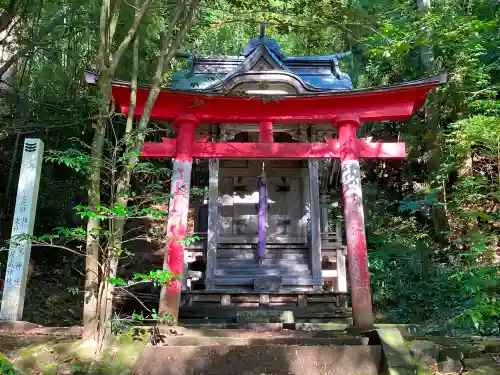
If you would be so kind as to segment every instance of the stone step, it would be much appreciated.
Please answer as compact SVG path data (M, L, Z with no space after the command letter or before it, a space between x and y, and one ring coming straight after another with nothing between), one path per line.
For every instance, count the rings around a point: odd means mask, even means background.
M369 341L369 337L295 337L247 337L236 337L184 336L167 336L162 344L166 346L218 346L222 345L229 346L269 345L292 345L296 346L345 345L368 345Z
M133 372L137 374L160 375L200 375L272 374L277 375L303 374L312 375L378 375L382 354L381 345L339 345L335 346L327 345L310 346L290 345L235 345L149 346L144 348Z

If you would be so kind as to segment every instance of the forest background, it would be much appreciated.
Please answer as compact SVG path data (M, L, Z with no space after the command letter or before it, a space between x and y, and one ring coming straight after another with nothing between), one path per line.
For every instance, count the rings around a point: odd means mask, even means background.
M352 57L342 61L341 68L350 75L357 89L407 81L442 72L450 73L450 82L430 95L425 107L409 120L365 125L364 134L379 139L400 139L407 142L409 154L405 161L364 161L362 166L370 269L376 317L379 322L422 322L431 327L453 326L456 330L474 330L486 335L500 332L500 106L498 99L500 76L500 2L493 0L406 0L389 1L343 0L317 0L263 1L215 0L198 2L150 0L137 31L138 39L131 38L111 76L130 81L136 66L138 83L152 84L160 57L166 57L166 69L160 71L159 82L167 86L171 72L185 67L186 60L163 54L164 38L170 25L182 51L208 55L238 55L250 37L257 35L259 22L267 22L267 34L276 39L287 55L317 55L352 50ZM21 146L25 137L42 138L48 158L43 167L35 231L37 237L60 228L88 228L88 216L75 213L75 206L90 206L88 173L94 168L91 154L96 132L102 129L104 156L110 160L116 150L129 159L124 147L117 147L117 133L124 135L127 117L112 114L103 120L99 89L85 83L84 70L101 68L103 54L102 15L103 3L120 10L120 18L113 25L110 48L119 51L119 40L125 40L142 7L127 2L103 0L2 0L3 11L0 17L1 48L0 159L0 242L9 240L21 157ZM85 258L59 247L34 246L32 252L32 274L28 287L24 320L47 325L72 325L82 323ZM118 268L120 277L161 267L163 243L131 241L120 248L128 258ZM130 175L130 189L137 197L154 185L168 196L169 186L166 174L148 173L145 163L142 168L134 168ZM109 204L110 173L96 170L103 182L98 193ZM148 138L166 136L163 124L149 123ZM184 13L193 4L193 24L175 17L181 6ZM75 238L70 248L81 249L89 246L88 238ZM1 274L4 270L8 252L0 252ZM164 173L170 166L168 160L156 163ZM333 192L332 199L338 199L339 191Z

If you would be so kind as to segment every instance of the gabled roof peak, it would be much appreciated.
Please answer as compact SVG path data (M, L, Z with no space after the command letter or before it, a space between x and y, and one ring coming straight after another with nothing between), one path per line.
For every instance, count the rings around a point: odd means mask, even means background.
M249 39L241 55L232 57L196 56L189 54L182 54L182 57L188 57L190 64L190 69L186 71L173 73L172 82L172 88L209 91L242 90L246 92L264 92L258 87L265 86L270 88L265 92L285 92L290 94L295 93L352 90L352 83L350 77L346 74L340 71L339 60L350 55L350 52L320 56L286 56L281 49L277 41L265 34L265 24L261 24L260 35Z
M250 55L254 51L258 48L265 47L281 59L286 58L280 47L277 41L265 35L263 36L255 37L250 39L244 49L242 55L246 57Z

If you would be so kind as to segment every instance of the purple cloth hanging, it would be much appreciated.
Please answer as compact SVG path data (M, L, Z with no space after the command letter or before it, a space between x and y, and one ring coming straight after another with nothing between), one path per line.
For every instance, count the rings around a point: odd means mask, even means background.
M267 194L265 177L263 176L258 177L259 193L258 216L258 255L259 259L264 258L265 254L266 247L267 229Z

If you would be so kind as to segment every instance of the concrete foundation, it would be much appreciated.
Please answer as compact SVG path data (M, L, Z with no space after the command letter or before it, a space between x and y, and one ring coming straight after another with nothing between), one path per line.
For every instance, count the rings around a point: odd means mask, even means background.
M288 345L210 346L188 346L146 347L143 352L137 364L134 374L147 375L257 375L263 374L286 375L378 375L381 358L381 347L364 345L346 346L292 346Z

